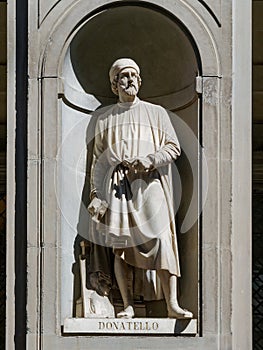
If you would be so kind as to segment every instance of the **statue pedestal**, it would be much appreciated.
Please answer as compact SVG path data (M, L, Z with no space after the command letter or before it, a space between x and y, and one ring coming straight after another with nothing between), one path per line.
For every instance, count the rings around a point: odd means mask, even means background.
M135 318L131 319L109 318L67 318L64 323L63 334L73 333L74 334L85 334L89 333L96 334L142 334L146 335L163 334L186 335L197 335L197 319L185 320L180 320L165 318Z

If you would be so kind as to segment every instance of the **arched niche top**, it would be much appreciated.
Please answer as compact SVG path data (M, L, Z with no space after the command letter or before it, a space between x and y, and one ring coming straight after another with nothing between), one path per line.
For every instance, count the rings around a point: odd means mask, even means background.
M113 2L102 0L90 1L80 0L71 6L70 10L64 11L59 6L55 9L54 13L49 15L48 20L42 24L43 31L48 34L41 38L43 50L39 62L39 77L61 77L65 56L69 46L73 39L80 30L84 25L88 17L91 21L94 15L94 24L98 15L103 16L103 11L108 12L118 8L127 7L127 1L117 1ZM166 25L168 25L169 21L173 22L171 18L177 19L190 35L200 55L200 62L202 62L202 71L203 75L221 76L220 61L216 42L213 34L209 27L211 18L207 17L207 23L194 7L179 0L168 0L164 7L160 6L159 0L152 0L148 2L144 1L128 2L130 6L138 7L154 12L156 16L165 16L167 13ZM92 33L95 37L102 30L96 27L96 31ZM155 31L163 29L156 26ZM144 19L146 27L149 21ZM132 36L136 40L136 31ZM106 48L110 44L105 41ZM150 60L154 61L154 57ZM147 51L147 46L144 50Z
M112 97L108 76L109 67L114 60L121 57L131 57L138 63L141 69L141 75L143 82L140 92L140 96L145 99L168 95L183 90L193 83L198 72L197 62L194 50L187 36L174 21L154 10L136 6L123 6L104 11L90 19L77 33L70 44L70 53L72 65L77 78L84 90L88 93L98 96Z
M143 82L140 91L140 97L145 100L158 103L169 109L179 109L195 100L195 78L198 74L199 68L196 53L188 37L176 21L155 10L138 6L120 6L100 12L85 23L72 39L63 69L63 76L65 84L65 92L68 99L72 101L72 94L68 93L70 89L76 91L81 87L81 91L95 97L100 104L107 104L117 99L111 90L108 75L111 64L120 57L129 57L134 59L139 65L141 69L141 75ZM85 103L81 102L76 104L85 108ZM83 95L82 101L86 100Z

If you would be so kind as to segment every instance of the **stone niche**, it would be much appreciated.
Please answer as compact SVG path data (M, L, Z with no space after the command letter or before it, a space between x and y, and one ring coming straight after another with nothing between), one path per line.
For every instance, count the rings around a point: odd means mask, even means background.
M63 92L60 96L61 114L61 144L58 155L58 189L61 212L61 313L62 326L66 322L64 332L79 333L91 332L100 333L121 331L116 325L111 327L109 322L101 321L96 329L97 321L81 319L81 309L83 301L81 297L80 268L81 243L88 235L90 215L87 210L89 191L89 163L92 157L92 149L88 144L92 142L94 123L92 112L100 107L116 103L116 96L111 92L108 75L109 68L113 61L121 57L132 57L141 67L142 86L138 96L143 100L158 104L175 113L170 117L176 130L183 152L176 164L177 168L174 180L174 198L176 203L177 221L177 231L179 246L182 278L180 278L179 292L181 305L194 313L194 318L198 319L200 305L198 301L199 291L199 221L198 206L199 178L198 167L200 112L200 103L196 88L196 78L200 73L199 57L188 33L179 22L153 9L136 6L123 6L100 12L86 20L74 36L65 55L62 77ZM136 313L142 317L166 317L165 301L142 302L137 302ZM124 327L121 332L136 333L174 333L174 322L172 322L169 331L168 320L162 319L165 323L162 330L155 329L156 325L151 326L151 332L144 324L132 330ZM197 333L196 321L192 321L191 327L176 328L178 332ZM114 302L115 310L119 307L117 298Z
M28 89L27 250L27 305L26 336L28 349L162 349L250 349L250 305L250 287L247 282L250 271L249 236L250 232L249 143L250 134L249 73L245 62L249 62L249 22L247 18L248 0L236 7L230 0L189 1L175 0L128 1L92 0L41 0L29 2ZM90 218L86 208L89 190L88 171L92 153L90 146L93 136L95 110L117 102L109 87L108 71L114 60L121 57L132 57L141 67L142 85L139 95L140 99L161 105L173 113L171 119L182 147L182 155L175 163L174 192L182 277L179 283L180 304L195 314L192 321L167 319L164 301L136 300L136 317L131 320L85 318L82 293L90 293L89 280L80 286L86 277L85 270L89 268L89 247L85 246ZM15 314L13 295L15 281L11 272L9 281L8 326L10 337L7 349L14 349L13 340L17 331L11 316ZM15 157L14 151L10 151L16 130L15 94L11 89L9 120L14 127L8 130L10 165ZM9 242L9 270L12 270L15 244ZM9 181L9 198L15 198L15 177ZM116 310L121 307L116 288L113 301ZM9 219L12 225L14 203L10 202ZM9 237L13 236L13 226L8 224ZM10 11L10 23L14 23L15 15ZM11 74L14 87L16 79Z

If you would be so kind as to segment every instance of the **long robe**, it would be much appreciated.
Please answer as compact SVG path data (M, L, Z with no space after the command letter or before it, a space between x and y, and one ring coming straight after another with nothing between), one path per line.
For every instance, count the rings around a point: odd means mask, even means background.
M167 270L172 274L180 277L180 272L174 216L174 211L171 164L180 154L180 147L176 134L165 109L159 106L142 101L137 98L134 103L118 103L102 110L98 118L95 131L94 150L91 172L91 193L95 193L100 199L104 199L110 206L101 221L93 231L94 241L99 238L100 244L113 247L113 251L131 265L146 270ZM148 172L135 172L124 166L122 161L137 158L137 157L147 157L155 169Z

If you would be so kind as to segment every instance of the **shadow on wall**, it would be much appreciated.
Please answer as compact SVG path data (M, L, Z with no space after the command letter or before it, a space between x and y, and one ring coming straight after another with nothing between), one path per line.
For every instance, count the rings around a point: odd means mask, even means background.
M195 96L195 78L198 72L196 56L193 48L187 36L177 24L170 19L155 11L137 6L125 6L104 11L93 17L80 29L73 39L70 48L70 58L73 71L71 76L65 76L66 83L71 86L79 88L84 92L94 97L103 105L108 105L113 103L117 100L111 91L108 75L111 64L120 57L129 57L135 60L141 68L142 86L139 94L140 98L150 102L157 103L171 110L180 108L192 101Z

